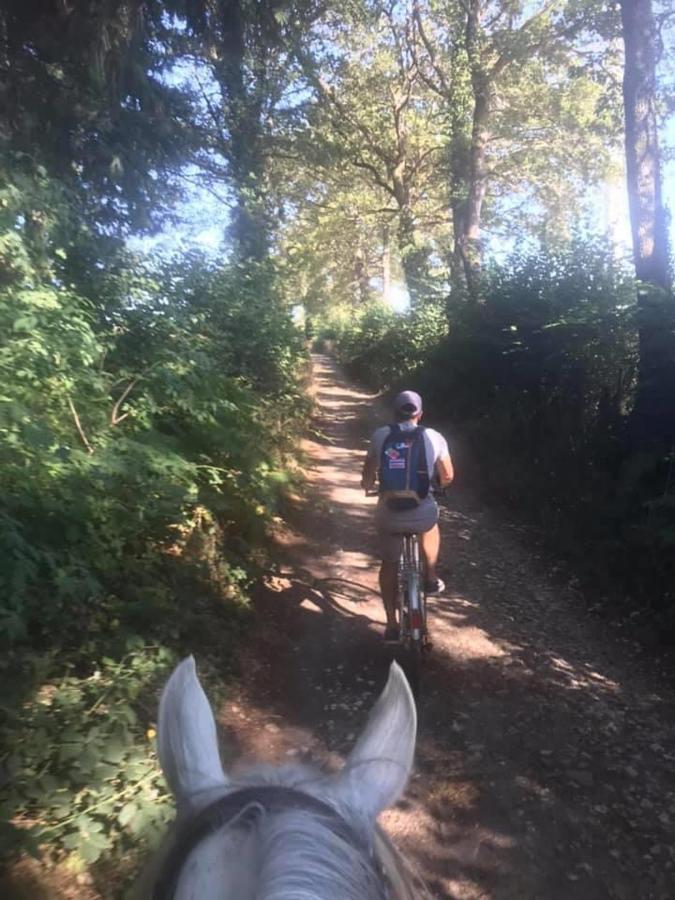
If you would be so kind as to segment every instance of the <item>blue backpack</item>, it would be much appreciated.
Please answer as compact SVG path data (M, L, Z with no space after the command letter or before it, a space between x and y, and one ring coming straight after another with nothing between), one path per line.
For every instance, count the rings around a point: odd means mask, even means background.
M428 496L430 484L424 437L424 428L419 426L413 429L403 429L398 425L389 425L389 435L385 438L381 454L379 474L379 491L389 509L396 511L410 510L418 506L421 500Z

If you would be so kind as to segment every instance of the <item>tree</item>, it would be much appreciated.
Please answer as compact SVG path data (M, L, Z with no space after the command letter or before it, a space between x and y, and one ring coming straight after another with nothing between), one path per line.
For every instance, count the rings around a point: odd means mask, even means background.
M312 183L309 173L296 170L295 184L285 183L296 212L282 227L279 244L279 251L284 269L284 283L289 299L303 304L308 313L317 314L329 304L357 307L366 304L374 295L373 283L381 279L383 295L387 293L386 281L392 270L387 237L389 213L380 212L387 200L383 193L367 190L362 183L349 178L351 171L335 167L331 183Z
M216 147L228 163L228 179L236 194L230 230L235 255L242 259L262 260L267 254L269 246L269 232L264 200L264 156L263 152L264 128L263 116L271 99L269 95L269 68L274 20L270 4L251 4L243 0L221 0L214 4L204 4L199 30L205 42L206 57L221 95L219 107L208 105L218 137Z
M638 322L640 353L639 380L633 419L633 428L639 442L675 439L675 313L670 278L665 211L663 207L658 127L656 71L657 53L657 33L651 0L620 0L625 57L623 87L624 96L626 168L635 268L638 281Z
M275 131L285 112L280 108L285 92L294 79L292 60L287 51L287 32L300 28L312 12L311 0L290 5L286 0L218 0L212 3L205 0L192 0L188 4L188 21L198 40L194 51L202 64L207 66L219 92L217 96L202 87L201 99L206 109L207 153L202 152L200 162L210 177L227 182L235 197L231 218L230 236L235 256L241 260L261 261L268 255L272 241L273 204L268 177L270 163L274 155Z
M626 170L636 275L641 282L666 290L670 287L666 217L662 199L661 164L659 145L656 78L657 35L651 0L621 0L622 29L625 51L623 90L624 97Z
M186 96L160 77L172 56L176 36L157 4L130 0L101 4L45 4L8 0L0 10L0 147L15 172L30 178L37 170L57 180L97 233L148 231L158 226L179 192L176 173L189 151L190 135L186 126L191 110ZM38 233L45 210L25 210L24 214Z
M453 286L475 303L481 302L481 274L484 249L481 232L487 200L492 202L494 216L495 187L513 195L530 191L530 200L539 200L548 215L557 213L561 198L575 193L574 179L597 180L606 172L614 123L597 109L606 92L590 73L578 65L573 39L586 23L585 18L568 20L563 13L564 3L547 0L525 12L520 6L494 0L470 0L440 5L414 0L414 18L422 49L417 58L422 78L445 102L448 126L450 203L454 235Z
M307 118L315 151L310 162L323 166L327 182L335 181L330 170L337 163L352 170L349 179L358 179L365 192L376 198L382 220L381 234L395 233L406 283L413 305L420 303L432 293L430 282L431 255L447 220L441 159L445 141L438 123L438 101L421 80L411 43L413 24L409 9L378 0L352 7L346 26L337 26L330 13L315 32L296 44L296 54L317 101ZM325 39L325 25L332 23L330 40ZM383 242L382 256L388 256Z

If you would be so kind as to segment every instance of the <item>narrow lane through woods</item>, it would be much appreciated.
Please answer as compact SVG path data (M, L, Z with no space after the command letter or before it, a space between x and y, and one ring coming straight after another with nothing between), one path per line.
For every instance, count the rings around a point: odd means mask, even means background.
M477 504L461 489L462 471L442 510L443 543L441 572L447 583L446 595L430 602L434 649L426 667L415 771L404 801L381 817L384 827L424 875L435 897L467 900L479 898L671 898L675 896L675 691L668 675L624 634L589 614L562 569L537 549L527 532ZM385 679L391 655L382 642L383 616L377 589L377 568L371 522L373 501L365 499L359 486L360 468L369 433L387 417L378 400L351 385L326 356L314 357L317 410L314 435L306 443L308 492L293 505L290 528L278 536L283 564L265 579L256 597L256 624L241 657L242 679L220 711L228 758L292 763L300 760L335 766L345 757Z

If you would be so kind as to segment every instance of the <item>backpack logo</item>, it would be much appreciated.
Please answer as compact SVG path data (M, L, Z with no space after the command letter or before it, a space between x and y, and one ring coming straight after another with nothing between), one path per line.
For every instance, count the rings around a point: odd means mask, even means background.
M388 469L406 469L406 458L401 454L400 449L405 449L400 447L395 447L397 446L387 448L384 452L388 460Z

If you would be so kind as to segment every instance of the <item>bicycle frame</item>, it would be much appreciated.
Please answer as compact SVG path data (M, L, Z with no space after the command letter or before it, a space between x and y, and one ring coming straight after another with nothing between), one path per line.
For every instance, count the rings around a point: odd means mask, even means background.
M403 537L403 545L399 565L399 603L400 645L402 654L401 663L407 676L415 697L419 700L421 693L421 676L423 651L428 648L426 621L426 601L418 535L406 533Z
M403 643L409 642L421 648L426 638L426 601L423 584L423 576L418 535L413 534L405 534L403 540L403 546L399 564L399 604L401 639Z

